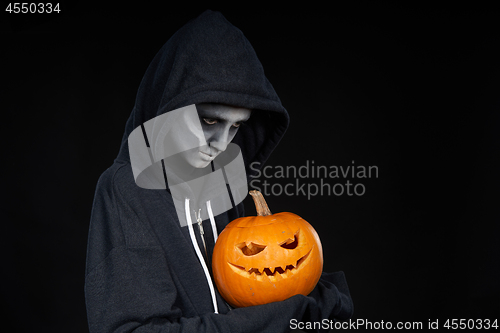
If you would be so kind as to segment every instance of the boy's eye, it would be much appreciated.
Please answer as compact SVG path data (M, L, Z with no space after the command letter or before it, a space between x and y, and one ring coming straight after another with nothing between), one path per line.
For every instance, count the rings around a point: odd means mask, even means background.
M203 120L206 124L211 125L212 125L217 123L217 120L215 119L207 118L203 118Z
M218 119L208 118L202 118L203 122L209 125L213 125L218 123L219 121ZM240 127L240 125L244 122L237 122L233 124L232 127L236 128Z

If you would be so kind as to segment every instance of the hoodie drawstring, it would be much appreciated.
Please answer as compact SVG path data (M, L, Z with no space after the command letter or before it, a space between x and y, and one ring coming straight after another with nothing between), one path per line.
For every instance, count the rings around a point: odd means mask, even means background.
M214 313L218 314L218 307L216 298L215 291L211 277L209 271L195 237L194 230L192 224L189 206L189 198L185 198L185 209L186 219L188 226L189 234L194 248L205 274L210 290L214 307ZM211 208L209 210L209 202L207 202L207 207L214 232L214 235L216 235L215 224Z

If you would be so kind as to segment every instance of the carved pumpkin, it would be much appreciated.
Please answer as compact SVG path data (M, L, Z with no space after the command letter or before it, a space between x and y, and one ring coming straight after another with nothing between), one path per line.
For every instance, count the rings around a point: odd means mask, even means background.
M257 191L250 191L257 209L257 216L239 218L228 224L220 234L214 248L212 264L215 282L223 298L233 307L243 307L262 304L284 300L296 294L308 295L315 287L321 275L323 266L323 257L322 246L318 235L312 226L298 215L287 212L271 214L267 205L261 193Z

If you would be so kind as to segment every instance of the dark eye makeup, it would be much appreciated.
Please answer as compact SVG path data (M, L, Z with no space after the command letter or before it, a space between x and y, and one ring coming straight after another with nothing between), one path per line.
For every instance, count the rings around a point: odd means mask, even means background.
M215 125L215 124L220 122L221 121L220 119L210 118L202 117L203 122L208 125ZM242 123L245 123L242 120L241 122L237 122L232 125L232 127L236 128L240 127Z

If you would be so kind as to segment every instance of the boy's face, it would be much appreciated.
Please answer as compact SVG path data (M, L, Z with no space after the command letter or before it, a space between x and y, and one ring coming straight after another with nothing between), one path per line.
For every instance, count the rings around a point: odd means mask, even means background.
M220 104L206 103L196 105L198 119L193 119L190 113L185 115L183 122L184 124L174 129L177 140L178 150L183 152L183 159L191 166L195 168L205 168L221 153L225 150L236 134L241 124L250 118L251 113L250 109ZM201 132L198 125L194 125L198 120L201 125ZM196 146L199 148L187 148Z
M197 108L205 139L208 146L202 147L199 152L201 160L210 162L218 155L225 150L227 146L233 139L242 123L248 120L251 114L251 110L249 109L219 104L197 104Z

